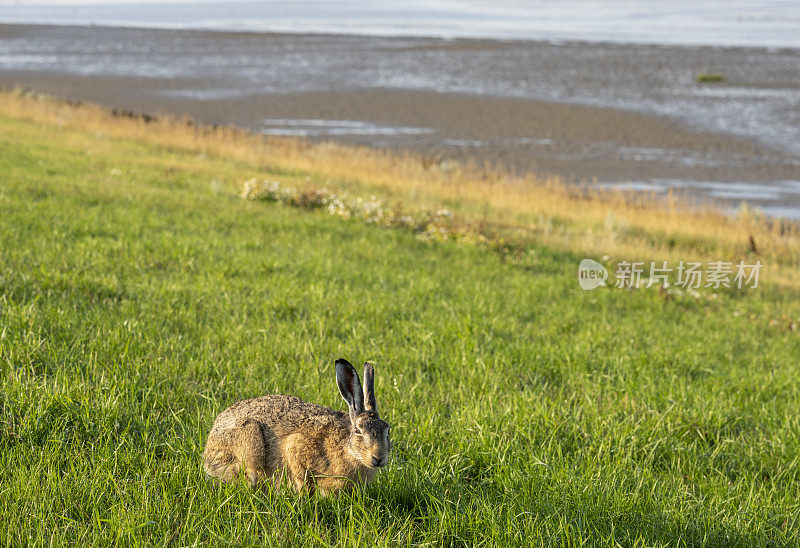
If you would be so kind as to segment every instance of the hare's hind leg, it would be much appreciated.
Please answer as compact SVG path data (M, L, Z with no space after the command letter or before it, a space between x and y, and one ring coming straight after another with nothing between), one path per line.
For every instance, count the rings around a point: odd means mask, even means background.
M273 472L267 469L270 463L269 450L260 425L252 419L242 419L232 428L219 432L212 432L209 437L204 455L204 470L208 475L219 478L223 481L234 481L242 473L246 475L251 486L256 487L266 474Z
M289 485L293 488L296 493L312 495L316 489L316 480L315 475L312 470L312 460L316 452L300 434L296 434L289 437L283 447L283 461L285 466L284 475L288 475Z

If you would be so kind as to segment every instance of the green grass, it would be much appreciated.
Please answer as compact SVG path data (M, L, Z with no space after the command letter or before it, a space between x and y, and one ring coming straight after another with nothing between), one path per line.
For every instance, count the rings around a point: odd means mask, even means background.
M717 83L724 82L725 78L722 74L712 73L702 73L696 76L696 81L699 83Z
M257 174L235 163L0 117L0 545L277 545L281 544L584 545L793 545L800 541L800 337L788 325L800 317L798 298L766 285L757 290L721 292L717 298L664 298L654 290L578 289L576 270L582 257L533 245L528 254L506 257L476 246L422 241L411 232L373 227L327 215L238 198L231 184ZM333 499L305 498L213 483L203 476L200 456L214 416L235 400L276 391L343 408L334 383L333 360L340 357L376 361L378 404L393 428L394 460L365 491Z

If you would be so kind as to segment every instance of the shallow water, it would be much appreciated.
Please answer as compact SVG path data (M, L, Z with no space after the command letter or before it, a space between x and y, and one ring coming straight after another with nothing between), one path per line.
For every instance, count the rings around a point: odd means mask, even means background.
M686 45L778 47L800 47L800 3L789 0L756 1L746 0L672 0L668 1L592 0L499 0L487 1L465 0L341 0L195 1L187 8L188 1L149 2L73 0L34 0L18 1L0 0L0 21L35 23L111 25L156 28L268 32L323 33L383 36L408 36L542 40L572 40L606 42Z
M265 127L260 131L264 134L269 135L300 137L339 136L343 135L352 136L362 135L369 136L383 136L416 135L430 134L435 132L434 128L393 126L381 125L363 121L341 120L303 119L262 119L261 124Z
M769 215L793 219L800 219L800 209L795 205L800 199L800 181L775 181L769 185L734 181L704 181L653 179L655 180L637 182L601 183L602 187L611 190L641 192L651 192L657 194L665 194L671 191L677 191L702 200L706 198L716 199L726 203L734 203L744 201Z

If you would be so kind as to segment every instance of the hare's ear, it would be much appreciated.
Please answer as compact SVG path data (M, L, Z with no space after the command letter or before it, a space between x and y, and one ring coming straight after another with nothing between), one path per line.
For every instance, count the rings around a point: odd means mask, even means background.
M367 362L364 365L364 408L369 411L373 411L377 413L377 407L374 389L374 366Z
M363 394L361 382L354 367L346 359L338 359L335 363L336 379L339 390L343 398L348 403L351 421L355 423L356 416L364 411L363 404Z

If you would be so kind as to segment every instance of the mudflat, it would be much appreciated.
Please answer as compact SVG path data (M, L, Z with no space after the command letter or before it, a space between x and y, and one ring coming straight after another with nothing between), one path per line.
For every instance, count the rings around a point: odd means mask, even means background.
M746 199L758 205L800 208L800 154L792 148L793 138L770 137L770 112L786 108L779 118L791 126L793 98L800 84L796 69L799 52L712 48L682 48L589 44L554 44L473 40L452 40L240 33L20 25L0 25L0 40L11 45L11 62L0 63L0 86L23 86L65 97L153 114L187 115L201 122L241 126L259 132L407 150L424 156L492 164L508 170L561 176L564 180L627 183L658 189L674 184L689 191L732 201ZM616 86L618 95L636 95L629 110L587 103L585 95L595 88L606 94ZM738 82L726 89L695 83L693 74L720 69ZM551 81L549 99L527 97L516 87L532 87L536 78ZM673 91L675 116L660 115L670 104L663 89L670 76L689 91ZM691 123L692 117L702 121L703 101L732 131L721 131L711 123ZM752 134L734 130L746 111L752 114ZM502 59L513 60L518 72L504 73ZM734 91L743 89L756 100L736 98ZM434 74L436 65L452 73L447 78ZM570 81L582 91L569 94ZM26 53L29 62L18 61Z

